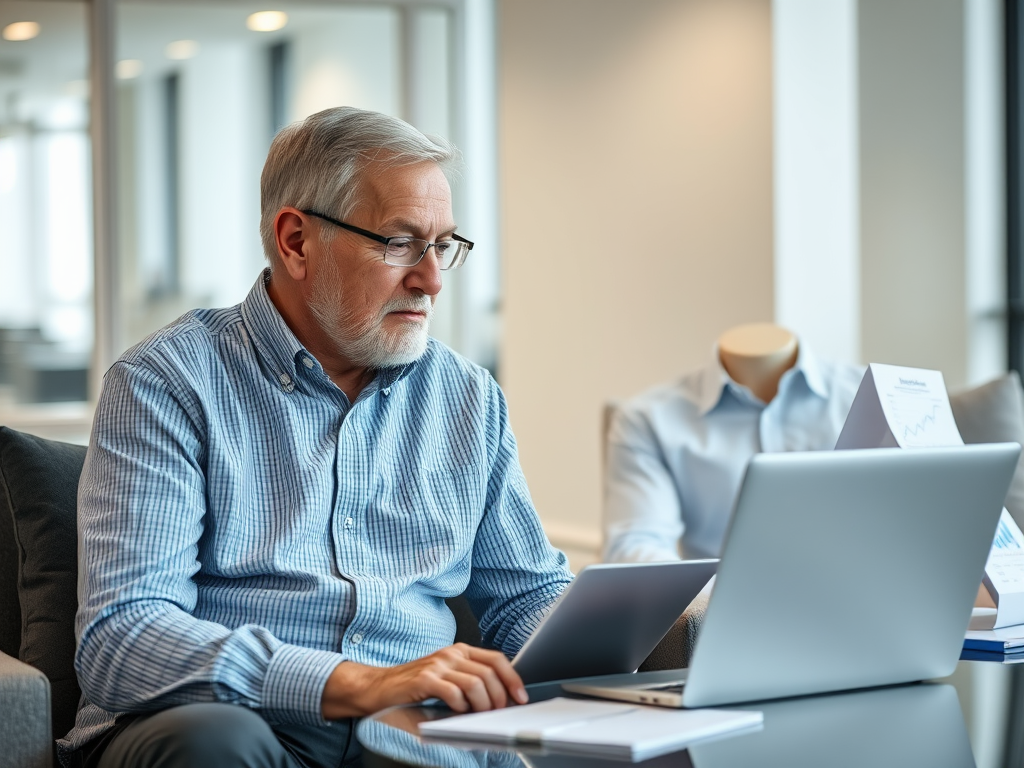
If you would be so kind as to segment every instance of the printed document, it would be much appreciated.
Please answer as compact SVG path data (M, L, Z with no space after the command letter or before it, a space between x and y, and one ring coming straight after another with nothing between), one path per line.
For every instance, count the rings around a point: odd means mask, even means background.
M942 374L938 371L879 364L871 364L865 374L835 449L891 447L937 447L963 445L949 402Z
M996 534L985 569L985 584L997 607L993 630L1024 623L1024 535L1005 507L1002 511Z
M942 374L938 371L879 364L871 364L865 374L836 445L836 450L887 447L920 448L964 445L952 413ZM984 582L997 607L993 628L1024 624L1024 536L1004 507L986 567Z

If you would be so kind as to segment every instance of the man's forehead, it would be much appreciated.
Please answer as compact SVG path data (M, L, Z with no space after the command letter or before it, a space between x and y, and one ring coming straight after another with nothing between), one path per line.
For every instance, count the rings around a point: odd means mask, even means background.
M440 232L453 232L456 227L452 210L450 187L438 164L427 162L390 168L367 178L363 198L369 213L377 225L415 232L428 228Z
M441 234L454 233L458 228L450 216L450 211L448 216L442 219L434 219L427 221L423 219L416 219L403 215L390 216L381 220L379 226L384 229L416 234L425 233L428 229L432 229Z

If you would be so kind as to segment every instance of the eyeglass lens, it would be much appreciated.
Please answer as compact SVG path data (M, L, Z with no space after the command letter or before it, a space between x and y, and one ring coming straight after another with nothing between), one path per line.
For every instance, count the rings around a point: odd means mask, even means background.
M425 254L426 249L433 247L439 262L439 269L446 270L458 267L464 261L468 248L467 244L455 240L443 241L432 244L425 240L409 238L395 238L390 240L385 249L384 259L386 263L396 266L415 266Z

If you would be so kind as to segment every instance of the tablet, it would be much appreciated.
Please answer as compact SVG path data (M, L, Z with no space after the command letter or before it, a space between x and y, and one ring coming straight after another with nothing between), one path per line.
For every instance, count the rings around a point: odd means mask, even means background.
M718 564L716 559L655 563L599 564L584 568L556 602L511 663L526 684L586 676L634 672L661 640L690 603L714 575Z

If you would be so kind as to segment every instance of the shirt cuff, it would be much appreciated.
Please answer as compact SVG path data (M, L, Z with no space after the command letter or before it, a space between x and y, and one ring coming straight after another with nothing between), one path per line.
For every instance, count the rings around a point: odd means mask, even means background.
M322 695L328 678L335 668L347 659L340 654L285 644L275 651L267 668L260 711L271 722L316 725L325 725L329 722L322 716Z

